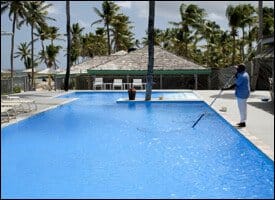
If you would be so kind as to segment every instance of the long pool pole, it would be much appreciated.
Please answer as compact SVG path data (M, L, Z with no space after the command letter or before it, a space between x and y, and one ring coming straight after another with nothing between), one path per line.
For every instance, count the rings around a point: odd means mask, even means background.
M210 108L212 106L218 97L220 97L221 94L223 90L221 88L219 93L213 100L210 104ZM195 122L192 126L193 129L196 125L201 119L205 114L205 113L201 114L200 116ZM224 87L228 85L231 81L235 75L233 75L226 83L224 86Z
M258 47L262 40L261 38L257 43L255 47L253 48L250 53L246 56L244 61L247 61L248 57L250 56L253 51L252 50L253 50ZM200 116L195 122L192 127L193 129L196 125L201 119L205 114L205 113L201 114ZM221 89L219 93L215 99L211 102L210 107L211 107L216 100L221 94L223 90ZM230 81L226 82L225 86L224 87L232 80L235 75L234 75L228 80Z

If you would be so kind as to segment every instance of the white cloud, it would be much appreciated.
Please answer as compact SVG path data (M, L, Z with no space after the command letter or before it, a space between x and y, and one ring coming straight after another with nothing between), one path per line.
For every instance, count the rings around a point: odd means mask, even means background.
M47 12L51 15L51 14L58 15L60 13L57 7L54 6L56 5L53 5L47 8Z
M85 29L90 27L90 23L86 22L82 20L78 20L78 22L80 25L80 27L84 27Z
M209 13L208 15L208 19L212 21L221 21L226 20L226 17L224 16L219 15L215 13Z
M129 1L115 1L116 4L121 7L125 8L129 8L130 10L131 6L131 2Z
M132 5L133 9L137 12L137 17L142 18L146 18L148 17L149 9L149 3L146 1L136 1L134 2L133 3L133 7Z

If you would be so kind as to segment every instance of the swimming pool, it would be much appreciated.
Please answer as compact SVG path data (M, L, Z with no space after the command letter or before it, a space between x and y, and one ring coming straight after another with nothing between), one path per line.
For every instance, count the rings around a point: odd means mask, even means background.
M205 103L201 101L173 102L142 102L116 103L117 99L127 97L127 93L120 92L94 93L81 92L65 95L69 98L76 97L80 99L51 110L41 113L15 124L3 128L1 135L1 198L257 198L274 198L274 162L259 150ZM195 128L191 128L198 116L206 110L206 114ZM167 94L154 92L153 97ZM143 97L144 93L139 92L136 97Z

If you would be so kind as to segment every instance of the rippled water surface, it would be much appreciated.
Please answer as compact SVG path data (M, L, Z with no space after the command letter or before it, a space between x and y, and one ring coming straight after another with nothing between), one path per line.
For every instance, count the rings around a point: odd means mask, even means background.
M168 198L274 198L274 162L266 156L231 126L207 105L203 102L158 102L116 103L117 98L127 98L127 93L76 93L66 96L79 98L78 100L32 117L28 119L2 129L1 136L1 198ZM203 112L207 113L193 129L193 123ZM167 93L153 93L153 97L164 96ZM143 97L145 93L138 93L136 97Z

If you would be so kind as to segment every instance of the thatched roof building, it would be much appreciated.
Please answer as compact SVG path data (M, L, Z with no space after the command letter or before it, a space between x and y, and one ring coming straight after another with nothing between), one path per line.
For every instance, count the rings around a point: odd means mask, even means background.
M133 51L125 55L112 60L103 64L98 65L87 70L88 74L95 75L119 74L122 75L143 75L147 73L148 61L148 48L144 46L144 48ZM187 60L181 57L175 55L155 45L154 50L154 74L210 74L211 70L203 67L193 62Z
M118 52L115 54L108 56L97 56L82 63L71 67L71 74L74 74L76 78L84 84L87 83L89 84L80 88L90 89L95 77L104 77L104 83L111 83L114 78L122 78L124 83L130 83L133 78L142 78L145 83L148 65L148 47L147 47L128 52ZM198 74L200 78L205 75L209 78L209 74L211 73L211 69L203 67L195 63L173 54L155 45L154 50L154 76L155 88L168 88L166 89L175 88L190 88L198 89Z
M90 69L94 68L98 66L106 63L115 59L116 59L122 55L111 55L109 56L96 56L85 61L79 64L78 64L71 66L70 73L72 74L76 74L87 73L87 70ZM64 75L66 72L67 71L64 71ZM60 74L62 74L61 72Z

